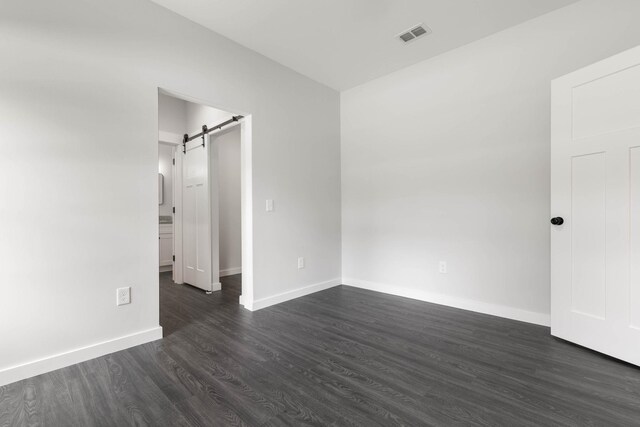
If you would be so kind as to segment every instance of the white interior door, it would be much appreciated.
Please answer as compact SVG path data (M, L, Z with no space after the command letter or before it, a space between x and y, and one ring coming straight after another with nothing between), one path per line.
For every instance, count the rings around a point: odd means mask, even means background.
M209 179L209 144L203 144L201 139L197 139L187 144L187 152L183 154L182 167L183 176L182 183L182 214L183 240L182 244L183 266L183 281L191 285L209 292L213 291L211 264L211 205Z
M640 366L640 48L636 48L557 79L552 83L551 215L564 220L561 225L551 225L551 334Z

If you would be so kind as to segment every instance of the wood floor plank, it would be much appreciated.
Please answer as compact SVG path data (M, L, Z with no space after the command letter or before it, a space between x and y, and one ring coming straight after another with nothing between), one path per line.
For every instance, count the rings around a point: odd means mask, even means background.
M27 381L22 381L0 387L0 426L5 427L24 424L22 420L23 413L22 409L23 401L23 392L26 382Z
M132 425L175 426L387 426L391 425L572 426L593 425L640 426L640 369L552 337L547 328L344 286L337 287L255 312L245 310L237 304L241 288L241 275L224 277L222 291L209 296L190 286L172 284L170 273L162 273L160 295L160 320L166 338L0 388L0 426L121 426Z

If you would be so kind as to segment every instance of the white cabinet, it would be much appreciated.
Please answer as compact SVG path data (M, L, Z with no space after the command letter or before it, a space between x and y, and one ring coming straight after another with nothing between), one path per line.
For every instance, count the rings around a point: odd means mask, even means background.
M159 265L164 272L172 269L167 267L172 267L173 261L173 224L161 224L159 232Z

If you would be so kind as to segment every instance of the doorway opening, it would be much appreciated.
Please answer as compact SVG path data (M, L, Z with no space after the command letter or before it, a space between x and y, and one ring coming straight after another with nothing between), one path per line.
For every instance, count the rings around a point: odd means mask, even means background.
M208 300L211 304L243 305L244 301L252 301L253 290L251 182L251 116L226 109L217 108L208 103L160 89L158 97L158 139L159 273L161 324L165 327L169 310L187 299Z

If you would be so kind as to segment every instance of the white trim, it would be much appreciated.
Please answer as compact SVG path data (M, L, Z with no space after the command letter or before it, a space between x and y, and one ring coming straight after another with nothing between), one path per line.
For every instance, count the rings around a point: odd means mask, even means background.
M216 282L218 283L212 283L211 286L211 292L220 291L222 287L221 282Z
M173 206L175 210L173 214L173 223L174 227L173 234L173 250L175 258L173 262L173 281L177 284L183 284L183 226L182 203L183 169L183 156L180 150L174 150L174 156L175 164L173 170L174 174L173 179Z
M254 248L253 244L254 240L253 236L254 232L253 219L253 180L252 139L253 134L252 129L252 115L245 115L245 118L240 121L241 129L241 242L241 263L243 270L243 274L241 286L241 293L244 297L240 303L243 306L245 301L249 302L253 300L254 290L254 280L253 276L254 262Z
M550 314L535 312L517 308L489 303L436 293L407 288L399 286L366 281L350 278L343 278L341 282L345 285L398 296L476 312L505 318L544 326L550 326Z
M336 278L328 281L311 285L274 295L269 297L259 299L252 302L247 301L243 298L244 307L250 311L254 311L304 296L340 285L341 283L340 279Z
M232 267L234 268L229 268L220 270L220 272L219 276L222 277L233 275L242 274L242 268L240 267Z
M208 222L210 238L210 274L211 280L220 280L220 236L219 221L220 217L219 196L219 142L212 134L207 134L206 139L207 161L207 171L209 183L209 214ZM216 289L215 282L212 291L222 289Z
M0 370L0 386L8 384L55 370L129 348L146 343L157 340L162 338L162 327L159 326L151 329L94 344L66 352L53 355L37 360L10 367Z

